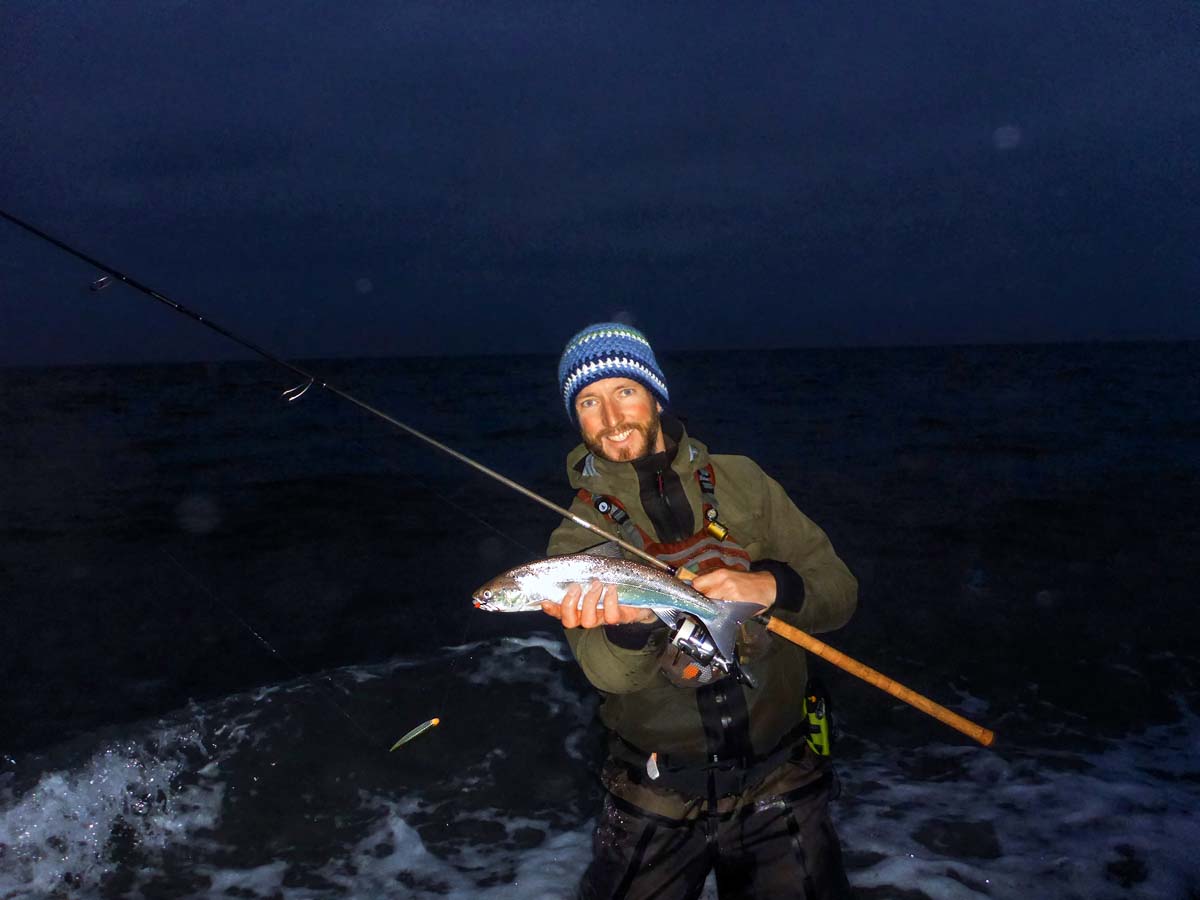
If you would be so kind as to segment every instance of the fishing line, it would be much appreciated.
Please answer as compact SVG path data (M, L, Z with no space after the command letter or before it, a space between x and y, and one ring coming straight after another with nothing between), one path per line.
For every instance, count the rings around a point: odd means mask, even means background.
M346 440L367 455L380 459L392 472L405 476L423 490L504 539L531 556L539 556L538 552L530 548L491 522L432 487L428 482L417 479L379 451L371 448L360 439L351 437ZM450 692L456 684L455 678L461 653L451 653L449 669L444 679L443 691L438 703L432 710L439 714L435 718L438 722L446 710ZM457 644L465 648L469 641L469 633L475 620L474 616L467 615L465 619L463 632ZM400 745L415 736L411 732L396 743Z
M92 290L99 291L107 288L114 278L271 362L305 379L302 383L283 392L283 397L291 403L303 396L314 384L486 475L579 526L598 535L605 541L613 541L650 565L675 574L672 568L644 550L613 535L500 473L348 393L322 380L302 367L276 356L255 343L243 338L205 316L190 309L118 270L58 239L0 208L0 217L107 274L91 284Z
M446 708L451 688L455 683L455 676L460 653L454 653L451 658L450 666L446 676L441 697L437 707L439 713ZM460 646L467 647L469 633L474 617L467 615L462 637L460 641ZM464 649L463 653L470 652Z
M191 583L197 589L225 611L229 616L238 622L263 646L298 678L303 679L311 677L302 672L294 665L240 615L227 604L196 575L188 569L168 550L162 549L163 553ZM320 683L320 677L333 683L327 674L321 673L312 682L317 689L318 695L343 716L364 737L373 745L378 745L380 741L355 720L346 709L335 700L332 692L326 692L326 687Z
M470 509L460 504L438 491L427 483L416 479L413 475L408 475L418 486L481 525L505 539L529 555L536 557L540 554ZM455 683L455 676L461 654L455 652L451 657L450 665L445 680L442 695L435 709L439 714L446 709L451 689ZM356 445L364 452L384 460L389 467L400 474L406 474L394 463L359 440L351 438L350 443ZM465 625L458 645L466 647L475 617L468 615L465 619Z
M428 484L403 471L400 467L378 451L370 448L359 439L349 438L349 443L356 446L365 453L383 460L395 473L405 475L420 488L484 527L498 535L531 556L536 557L540 554L494 524L467 507L460 504ZM452 654L441 698L436 708L439 713L445 710L458 665L460 653ZM475 616L466 616L463 632L459 642L459 646L466 646Z
M298 679L309 679L319 696L348 721L365 738L373 745L379 745L379 739L372 735L337 702L336 686L328 675L321 673L304 673L296 666L242 616L227 603L193 571L184 566L180 560L165 548L159 548L165 557L191 582L193 587L203 594L227 615L238 623L262 646ZM134 438L122 419L118 419L127 439L133 442ZM319 681L322 677L331 685L328 689ZM130 521L129 516L123 516L124 521Z

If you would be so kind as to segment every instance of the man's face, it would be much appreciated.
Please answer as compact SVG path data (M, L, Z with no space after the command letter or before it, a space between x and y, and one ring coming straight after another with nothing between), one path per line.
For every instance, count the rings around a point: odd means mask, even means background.
M660 407L651 393L640 383L631 379L618 377L599 380L584 388L575 399L575 409L584 443L593 454L615 462L629 461L665 449L659 418Z

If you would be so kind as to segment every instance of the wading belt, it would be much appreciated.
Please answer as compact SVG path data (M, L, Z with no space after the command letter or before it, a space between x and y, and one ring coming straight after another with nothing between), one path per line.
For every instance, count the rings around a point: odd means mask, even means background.
M706 798L712 807L720 797L740 794L789 760L803 755L809 728L806 719L783 736L772 751L763 755L722 760L706 764L693 758L681 759L669 754L656 753L658 777L652 779L646 770L646 761L651 755L614 733L612 745L613 758L627 769L630 780L636 784L663 788L690 797Z

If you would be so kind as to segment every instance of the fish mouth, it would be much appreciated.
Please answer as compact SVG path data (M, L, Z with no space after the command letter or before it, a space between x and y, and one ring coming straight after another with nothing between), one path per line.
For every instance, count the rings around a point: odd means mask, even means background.
M488 586L484 586L472 594L473 605L478 609L482 609L488 611L504 611L504 606L499 602L503 595L498 588Z

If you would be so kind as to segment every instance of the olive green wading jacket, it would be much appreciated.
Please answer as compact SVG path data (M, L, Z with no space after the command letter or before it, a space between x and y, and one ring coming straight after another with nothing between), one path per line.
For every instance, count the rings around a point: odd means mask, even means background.
M796 610L773 608L770 613L789 624L809 632L826 632L845 625L857 605L857 581L834 550L825 533L793 504L780 485L745 456L709 455L706 447L675 424L679 438L671 464L685 490L697 529L704 525L702 495L694 472L709 463L713 466L720 521L754 561L772 560L787 564L803 580L803 599ZM610 641L604 627L566 629L567 641L588 679L603 695L600 717L606 726L633 747L703 763L706 741L694 689L675 685L660 671L659 658L667 637L666 627L657 629L642 649L627 649ZM756 755L764 756L776 750L782 739L799 726L804 716L802 699L807 680L806 658L802 649L752 622L744 626L744 649L749 659L743 665L758 686L737 685L745 695L750 737ZM588 466L580 464L589 453L582 444L568 455L567 466L571 486L618 499L634 522L650 535L657 534L639 499L639 482L632 465L593 457ZM597 544L597 536L566 520L552 534L547 552L552 556L576 552ZM576 496L570 511L616 536L617 526Z

